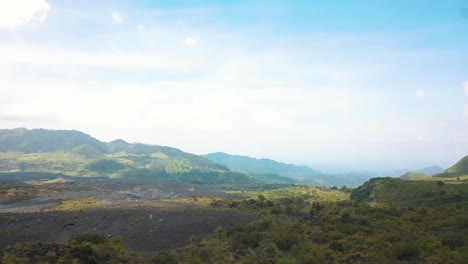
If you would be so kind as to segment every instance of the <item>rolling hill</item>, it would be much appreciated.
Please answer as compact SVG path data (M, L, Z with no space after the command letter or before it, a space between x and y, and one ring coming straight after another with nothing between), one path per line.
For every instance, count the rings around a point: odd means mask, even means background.
M289 183L284 181L284 177L291 179L294 183L305 184L332 186L357 186L369 179L369 175L358 173L328 174L318 171L306 166L301 166L284 163L268 159L257 159L246 156L232 155L220 152L206 154L205 157L214 162L223 165L232 170L249 173L254 177L259 175L268 176L276 175L276 182ZM283 181L278 181L280 176ZM261 180L265 179L259 178Z
M434 175L440 173L444 171L444 168L443 168L439 166L435 165L433 166L432 166L416 170L415 171L415 172L422 173L428 175Z
M70 151L75 147L82 145L87 145L91 148L101 153L107 153L106 144L84 133L74 130L58 130L36 129L30 130L23 128L17 128L15 129L0 129L0 152L20 152L27 153L50 152L58 152L56 151L65 152Z
M468 189L465 184L444 184L440 181L409 181L396 178L385 177L383 178L373 178L351 192L350 199L360 202L368 202L385 205L396 206L410 206L417 207L424 206L449 208L447 207L464 207L468 206L467 200L468 194Z
M441 173L435 175L433 176L440 177L444 177L442 178L449 177L454 177L467 176L468 174L468 156L466 156L452 166Z
M431 176L423 173L415 172L408 172L400 176L400 179L407 180L425 180L429 178L431 178Z
M384 177L371 179L352 191L350 195L350 199L360 202L368 202L396 206L418 206L465 208L468 206L468 189L465 187L468 182L468 155L442 173L432 176L417 172L407 172L398 178Z
M232 155L220 152L215 152L203 156L214 162L225 166L232 170L245 172L253 174L274 174L300 181L309 181L317 178L323 174L306 166L300 166L278 162L270 159L259 159L248 157L249 156Z
M69 176L92 177L102 176L107 177L161 177L199 183L242 183L253 182L252 178L242 173L232 171L201 156L187 153L175 148L141 144L131 144L119 139L108 143L100 141L84 133L74 130L55 130L18 128L10 130L6 129L0 130L0 172L6 173L11 172L28 172L59 173Z

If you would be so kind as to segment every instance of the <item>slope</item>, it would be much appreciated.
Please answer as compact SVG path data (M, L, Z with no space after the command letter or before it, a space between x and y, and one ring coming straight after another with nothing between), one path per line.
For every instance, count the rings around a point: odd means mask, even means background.
M386 177L384 178L373 178L351 192L350 199L361 202L370 202L376 204L396 206L404 206L421 207L419 206L454 208L468 208L468 189L466 184L445 184L440 181L408 181L395 178Z
M433 176L440 177L455 177L464 176L468 175L468 156L465 156L459 161L455 164L441 173L435 175Z
M326 174L306 166L299 166L280 162L268 159L257 159L246 156L232 155L220 152L205 155L205 157L215 162L225 166L232 170L250 173L254 177L260 180L265 181L264 177L258 177L268 175L272 176L277 175L281 177L286 177L291 179L295 182L301 184L324 185L333 186L358 186L370 178L368 175L359 173L330 174ZM274 177L277 179L268 179L277 182L290 183L283 178L281 182L279 177Z
M178 149L170 147L128 143L123 140L116 140L108 143L100 141L84 133L74 130L57 130L35 129L31 130L20 128L10 130L4 129L0 130L0 172L30 172L59 173L72 176L95 177L99 176L110 177L161 177L200 183L219 183L252 182L251 178L244 174L232 172L225 167L212 162L204 157L184 152Z
M440 173L444 171L444 168L443 168L439 166L436 165L432 166L416 170L415 171L415 172L422 173L428 175L434 175L438 173Z
M227 153L218 152L205 155L205 157L214 162L225 166L232 170L241 171L256 174L274 174L294 179L294 180L305 181L315 179L323 174L306 166L300 166L289 164L287 164L268 159L258 159L245 156L227 154Z
M423 173L415 172L408 172L400 176L400 179L407 180L424 180L432 177Z

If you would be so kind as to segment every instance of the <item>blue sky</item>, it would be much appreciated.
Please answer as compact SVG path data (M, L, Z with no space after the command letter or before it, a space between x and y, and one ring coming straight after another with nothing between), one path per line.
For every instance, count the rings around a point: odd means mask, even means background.
M468 153L468 4L464 1L199 1L79 1L20 0L0 2L0 93L0 128L20 127L81 130L105 141L121 138L130 141L173 146L198 154L218 151L273 159L325 169L335 167L364 170L403 168L414 169L435 164L448 166Z

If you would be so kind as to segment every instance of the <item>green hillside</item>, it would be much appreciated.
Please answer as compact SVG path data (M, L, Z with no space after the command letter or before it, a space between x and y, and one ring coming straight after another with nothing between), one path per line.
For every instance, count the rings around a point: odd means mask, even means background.
M410 181L387 177L383 178L373 178L351 192L350 199L361 202L369 202L375 204L395 206L408 206L419 207L423 206L434 207L443 207L447 208L451 207L464 208L468 208L468 189L466 184L446 184L441 181Z
M340 180L334 182L334 178L312 169L306 166L301 166L283 163L268 159L258 159L245 156L227 154L227 153L218 152L205 155L203 156L214 162L225 166L231 170L247 173L251 174L254 178L265 182L276 183L297 183L317 185L347 185Z
M464 176L468 175L468 156L465 156L459 161L455 164L441 173L435 175L433 176L440 177L453 177Z
M29 130L24 128L11 129L13 130L5 129L0 129L0 152L12 152L10 151L27 153L48 152L54 152L58 151L63 152L71 151L75 147L82 145L88 145L102 153L107 153L106 144L84 133L74 130L58 130L36 129Z
M59 173L69 176L92 177L161 177L200 183L245 183L254 182L252 178L242 173L236 173L201 156L188 153L170 147L128 143L123 140L116 140L109 143L102 142L88 135L78 131L34 129L30 130L21 128L10 130L0 130L0 172L4 173L13 172L26 172Z
M224 165L233 170L242 171L257 174L274 174L302 181L305 180L311 179L320 175L321 173L306 166L300 166L283 163L268 159L259 159L248 157L249 156L232 155L220 152L215 153L211 153L204 156L214 162Z
M440 173L444 171L444 168L440 167L441 166L433 165L435 166L426 167L421 169L415 170L415 172L422 173L428 175L434 175L438 173Z
M284 177L289 178L294 182L298 183L307 184L327 186L357 186L369 179L369 175L355 173L333 174L326 174L308 167L283 163L268 159L257 159L246 156L232 155L220 152L205 155L205 157L214 162L223 165L232 170L249 173L254 177L261 175L277 175L284 178L269 179L276 182L289 183Z
M399 177L401 178L399 179L408 180L425 180L429 178L431 178L431 176L423 173L415 172L408 172Z

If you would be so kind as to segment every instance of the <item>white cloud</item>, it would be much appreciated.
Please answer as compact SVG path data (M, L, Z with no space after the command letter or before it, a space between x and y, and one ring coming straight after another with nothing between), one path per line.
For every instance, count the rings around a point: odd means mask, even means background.
M468 80L463 83L464 93L466 95L468 95Z
M157 70L177 72L188 72L195 68L193 62L175 59L170 57L157 54L129 52L90 52L70 50L41 48L27 45L0 45L0 56L2 59L0 66L4 65L7 69L15 66L40 67L36 70L47 70L46 66L54 67L59 66L63 69L77 67L99 67L111 69L138 69Z
M379 147L386 148L393 137L414 143L417 135L425 135L429 140L436 137L411 128L425 121L423 117L418 120L406 114L408 108L393 99L407 96L408 101L414 99L416 89L406 83L393 91L374 91L369 83L388 75L387 68L391 70L393 61L372 59L388 52L370 50L371 54L360 44L352 48L354 57L341 56L342 43L325 39L312 47L305 41L292 40L293 46L287 44L288 40L278 40L235 33L228 30L218 32L197 30L183 24L174 26L168 21L145 17L144 24L132 23L130 30L105 32L82 39L87 43L79 49L59 48L45 44L38 46L14 43L10 45L0 44L0 118L0 127L24 126L82 130L101 139L110 140L120 137L126 140L168 145L197 153L220 150L236 153L263 156L282 155L291 159L310 157L310 162L342 153L341 147L366 151L360 144L370 138L374 141L377 151L359 156L359 151L343 150L351 157L375 158L381 155ZM127 17L135 17L130 10L124 10L129 13L116 13L117 21L106 12L108 23L128 23ZM269 43L265 46L258 47L258 43ZM331 61L329 54L337 54ZM468 116L465 106L463 115Z
M121 12L114 11L114 13L113 11L111 15L112 17L112 21L113 19L114 23L119 24L119 25L123 23L123 16L119 13Z
M188 37L184 40L184 44L189 47L197 45L199 41L198 39L190 37Z
M465 104L464 107L463 114L465 118L468 118L468 104Z
M140 24L138 24L137 27L138 32L143 32L145 29L144 25Z
M149 133L136 140L177 146L183 142L189 150L201 151L205 146L198 141L216 145L227 139L233 146L241 144L248 138L265 142L274 142L278 138L289 139L289 133L293 133L296 140L306 140L333 137L338 137L343 130L338 131L335 125L342 125L341 120L336 124L330 121L324 126L316 125L318 118L329 118L351 112L355 97L331 90L307 90L292 88L241 90L231 89L213 90L214 84L207 83L198 87L183 82L178 85L153 84L141 85L121 85L109 83L100 83L89 85L76 84L67 81L49 86L36 86L32 90L29 85L17 86L5 91L10 103L1 105L0 111L4 116L18 116L17 127L29 120L54 120L53 128L70 127L87 131L93 130L100 131L96 136L105 135L106 127L119 125L119 129L128 131L132 138L141 131L154 131L158 133ZM105 140L128 135L117 134L104 136ZM25 95L16 97L15 93ZM136 124L129 127L125 124Z
M425 96L425 91L422 89L417 89L415 92L415 96L418 98L424 98Z
M50 5L44 0L2 0L0 3L0 28L6 28L12 30L25 24L35 21L41 22L46 20L48 13L50 10Z

